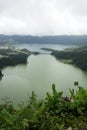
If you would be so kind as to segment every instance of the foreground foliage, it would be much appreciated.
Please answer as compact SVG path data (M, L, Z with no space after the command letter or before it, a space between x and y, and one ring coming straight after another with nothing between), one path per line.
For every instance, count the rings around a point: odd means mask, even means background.
M17 109L13 107L12 103L10 101L6 101L4 104L0 105L0 130L67 130L70 126L72 129L73 130L87 130L87 90L79 86L78 87L78 82L74 82L74 84L77 88L77 89L74 93L74 89L69 89L70 93L70 97L63 97L63 92L57 92L55 88L55 84L52 85L52 89L53 93L52 95L48 93L47 94L45 99L43 100L38 101L37 98L37 97L33 91L32 94L27 105L24 107L22 107L22 106Z

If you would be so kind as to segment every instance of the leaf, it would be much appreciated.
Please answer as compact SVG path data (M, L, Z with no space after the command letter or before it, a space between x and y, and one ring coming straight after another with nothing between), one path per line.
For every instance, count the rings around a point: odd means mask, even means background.
M1 111L1 116L4 121L6 121L7 124L12 125L13 123L13 119L11 114L4 109L4 110Z
M56 94L57 96L57 92L55 88L55 84L52 84L52 89L54 97Z
M29 126L28 125L29 120L27 119L23 119L22 124L24 128Z
M78 86L79 84L78 80L77 82L76 80L74 83L74 86Z
M32 94L30 98L30 101L29 101L31 105L35 106L37 102L36 96L37 97L35 93L34 92L33 90L32 93Z

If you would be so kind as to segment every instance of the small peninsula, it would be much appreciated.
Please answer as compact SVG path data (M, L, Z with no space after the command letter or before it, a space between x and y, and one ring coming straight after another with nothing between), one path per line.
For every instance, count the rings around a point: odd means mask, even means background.
M51 51L56 51L54 49L48 48L40 48L41 50L48 51L48 52Z
M16 65L19 64L23 64L27 63L27 59L29 55L31 55L30 51L29 51L26 49L17 49L13 47L10 47L10 48L7 46L0 46L0 70L5 67L10 66ZM2 74L1 72L0 76Z

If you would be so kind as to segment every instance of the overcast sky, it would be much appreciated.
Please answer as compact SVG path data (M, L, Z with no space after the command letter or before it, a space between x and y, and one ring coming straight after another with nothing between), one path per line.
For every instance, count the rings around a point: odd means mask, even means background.
M0 34L19 34L38 35L63 35L67 34L72 35L77 34L87 34L87 0L0 0Z

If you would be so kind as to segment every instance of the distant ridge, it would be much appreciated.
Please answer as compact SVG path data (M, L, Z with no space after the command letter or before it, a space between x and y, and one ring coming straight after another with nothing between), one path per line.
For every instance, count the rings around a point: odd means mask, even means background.
M32 43L30 44L36 43L40 43L40 44L44 43L44 44L48 43L53 44L62 44L77 45L87 45L87 35L62 35L48 36L39 36L25 35L0 35L0 44L10 43L8 42L13 43L20 43L18 44L25 43Z

